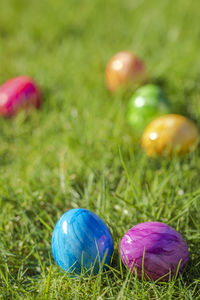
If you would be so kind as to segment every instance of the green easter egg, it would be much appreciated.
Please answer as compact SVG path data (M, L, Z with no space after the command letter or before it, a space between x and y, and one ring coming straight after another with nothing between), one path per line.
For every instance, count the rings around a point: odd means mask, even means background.
M149 122L158 117L164 114L170 113L170 106L167 99L164 94L161 88L157 86L152 84L148 84L136 90L136 91L129 101L126 116L127 122L131 125L133 129L137 130L137 132L142 132Z

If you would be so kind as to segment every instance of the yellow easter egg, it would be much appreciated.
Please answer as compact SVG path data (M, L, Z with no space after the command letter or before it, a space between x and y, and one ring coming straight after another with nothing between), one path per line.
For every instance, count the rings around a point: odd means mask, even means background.
M181 115L175 114L169 114L160 117L152 121L146 128L142 136L142 146L147 154L150 156L161 155L182 154L187 152L197 143L198 139L198 132L197 128L194 123L187 118Z

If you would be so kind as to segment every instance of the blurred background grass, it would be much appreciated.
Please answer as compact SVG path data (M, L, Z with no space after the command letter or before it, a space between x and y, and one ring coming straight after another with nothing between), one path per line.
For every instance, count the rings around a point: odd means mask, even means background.
M127 126L124 119L124 114L130 93L110 95L105 87L104 73L107 62L113 54L121 50L131 50L146 62L152 81L162 86L172 104L174 112L182 112L194 119L199 127L200 118L199 91L200 65L199 52L200 46L199 1L173 0L123 0L67 1L41 0L1 0L0 5L0 83L12 77L24 74L33 76L40 85L43 93L43 103L40 112L34 112L28 117L22 113L12 120L0 119L0 277L0 287L2 299L114 299L196 299L199 295L200 215L199 200L200 196L199 183L200 168L199 147L195 152L180 158L150 160L142 153L139 143L135 142L134 131ZM51 236L53 227L58 219L67 209L80 206L90 209L101 216L110 227L114 236L116 253L110 273L90 278L69 279L60 272L51 258ZM179 280L162 285L140 281L120 269L118 253L119 240L129 228L137 223L151 220L165 222L177 229L183 234L189 245L191 253L189 267Z

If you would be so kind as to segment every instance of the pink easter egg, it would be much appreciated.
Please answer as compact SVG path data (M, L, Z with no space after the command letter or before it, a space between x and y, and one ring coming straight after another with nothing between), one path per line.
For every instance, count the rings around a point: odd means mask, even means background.
M16 115L16 113L22 109L28 110L31 107L39 108L41 101L41 94L39 88L35 82L34 83L33 79L27 76L18 76L7 81L0 86L0 115L4 116L9 117Z

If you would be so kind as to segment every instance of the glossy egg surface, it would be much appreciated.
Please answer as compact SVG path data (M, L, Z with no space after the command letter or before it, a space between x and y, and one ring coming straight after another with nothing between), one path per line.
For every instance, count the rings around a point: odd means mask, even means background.
M155 118L161 115L166 114L170 112L170 105L161 88L152 84L148 84L144 86L136 90L136 91L131 98L128 105L126 116L127 121L132 127L135 131L140 132L147 126L147 124Z
M26 109L26 110L31 107L34 107L39 108L40 104L40 92L38 87L34 81L33 80L33 79L27 76L18 76L7 81L0 86L0 115L9 117L15 115L18 111L22 109Z
M123 237L120 244L120 252L123 263L134 273L135 273L136 268L138 277L142 278L142 272L147 279L156 280L160 279L161 280L166 281L170 278L169 271L173 277L178 267L180 273L188 262L189 253L187 245L181 234L171 227L163 223L157 222L145 222L137 225L131 228Z
M146 81L147 77L147 73L145 64L139 58L129 51L124 51L118 53L111 58L107 65L106 72L105 71L106 82L108 89L113 92L117 90L121 87L127 85L136 85L140 84L145 81Z
M70 273L79 274L83 271L91 271L96 274L99 270L101 263L104 271L106 269L106 265L109 265L114 249L112 236L108 227L99 216L88 210L80 208L70 210L63 214L57 223L54 229L52 239L52 250L53 256L57 264L65 271Z
M169 155L174 153L181 154L185 153L191 149L197 143L198 139L198 131L194 123L182 115L170 114L169 115L165 115L158 118L152 121L146 128L142 136L142 146L146 152L149 156L162 155Z

